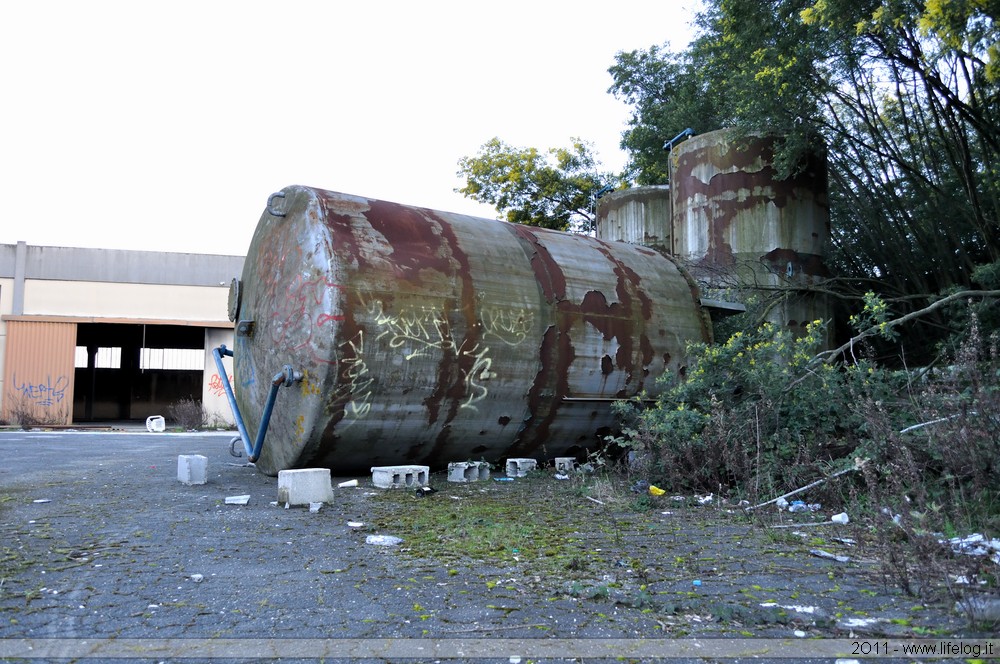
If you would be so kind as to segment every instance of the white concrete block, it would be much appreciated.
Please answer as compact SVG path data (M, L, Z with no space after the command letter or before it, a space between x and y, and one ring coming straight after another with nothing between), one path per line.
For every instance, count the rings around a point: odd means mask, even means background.
M484 461L468 461L464 462L451 462L448 466L448 482L463 482L484 481L489 479L490 475L490 467L488 463Z
M278 503L296 506L319 502L332 503L333 499L332 481L329 469L322 468L308 469L280 470L278 474Z
M384 466L371 468L373 485L380 488L414 488L429 485L429 466L409 465L400 465L398 466Z
M179 482L189 485L201 485L207 483L207 457L200 455L192 454L194 455L178 455L177 478Z
M537 460L528 458L509 458L506 463L506 475L509 477L525 477L530 470L534 470L537 466Z
M555 472L566 474L575 470L576 466L576 457L556 457L554 460Z

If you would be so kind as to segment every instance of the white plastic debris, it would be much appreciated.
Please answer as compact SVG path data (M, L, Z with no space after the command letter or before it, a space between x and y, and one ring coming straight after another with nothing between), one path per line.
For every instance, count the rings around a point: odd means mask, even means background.
M788 508L789 504L787 500L781 497L780 497L775 501L775 505L781 510Z
M49 499L36 499L32 501L35 504L40 504L49 503L52 501Z
M190 580L196 583L200 583L204 580L204 576L201 574L196 573L189 576Z
M842 563L850 562L850 557L838 555L819 549L813 549L809 552L815 556L836 561Z
M347 525L352 528L359 528L364 526L364 523L360 521L349 521L348 520Z
M354 479L338 483L338 488L343 488L358 487L358 479Z
M976 556L990 555L994 563L1000 565L1000 539L995 538L987 540L985 536L980 533L975 533L964 537L957 537L946 540L940 540L940 543L949 545L953 552L967 555Z
M841 524L845 524L849 523L849 517L847 513L842 513L834 514L831 518L831 521L835 523Z
M312 513L318 513L321 509L323 505L323 502L309 502L309 511Z
M386 535L368 535L366 538L366 544L381 546L394 546L399 544L403 541L402 538Z
M714 498L714 494L708 494L704 496L695 496L696 501L701 505L705 505L713 503Z
M250 495L240 495L236 496L229 496L225 498L225 504L236 505L247 505L250 499Z
M569 476L566 474L556 473L554 476L555 479L560 480L568 480Z

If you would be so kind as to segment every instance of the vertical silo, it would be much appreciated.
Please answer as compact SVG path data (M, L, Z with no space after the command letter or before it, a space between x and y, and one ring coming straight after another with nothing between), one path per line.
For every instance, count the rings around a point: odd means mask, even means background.
M797 173L786 179L778 179L773 161L777 138L770 136L739 136L725 129L693 137L673 149L670 156L672 217L671 252L686 264L695 279L707 289L754 288L770 291L811 285L829 276L823 260L829 235L826 157L812 154ZM812 320L830 318L829 304L824 297L797 294L786 298L767 315L770 321L799 330Z
M669 185L636 187L612 192L604 196L598 201L596 235L599 240L616 241L652 247L670 252L671 246L671 206Z

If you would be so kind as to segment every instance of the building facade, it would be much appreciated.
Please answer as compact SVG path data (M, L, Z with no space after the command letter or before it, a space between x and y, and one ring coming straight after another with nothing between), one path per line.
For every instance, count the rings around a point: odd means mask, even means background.
M183 401L201 402L211 422L231 423L233 419L211 351L222 344L233 345L233 323L227 319L229 283L242 273L243 256L230 256L37 246L21 243L0 245L0 417L5 422L61 425L144 420L153 415L167 416L172 406Z

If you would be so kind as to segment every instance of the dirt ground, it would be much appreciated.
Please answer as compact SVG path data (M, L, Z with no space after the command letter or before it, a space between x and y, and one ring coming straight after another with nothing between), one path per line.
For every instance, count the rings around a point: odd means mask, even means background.
M419 497L409 490L380 490L363 477L356 488L334 488L334 501L317 511L277 504L277 481L229 454L229 434L176 434L0 431L0 641L24 639L465 639L779 639L992 638L974 630L949 602L926 605L886 583L878 563L850 525L804 526L796 522L828 521L830 514L767 513L751 520L738 507L664 495L650 505L621 480L592 478L555 479L549 471L510 481L447 483L445 474L432 474L433 495ZM190 486L177 482L177 456L198 453L208 458L208 483ZM367 543L372 534L401 537L393 547ZM226 504L227 496L249 495L246 505ZM296 657L280 653L265 659L292 662ZM818 555L819 551L849 558L844 562ZM77 653L63 661L91 661ZM174 661L156 654L147 661Z

